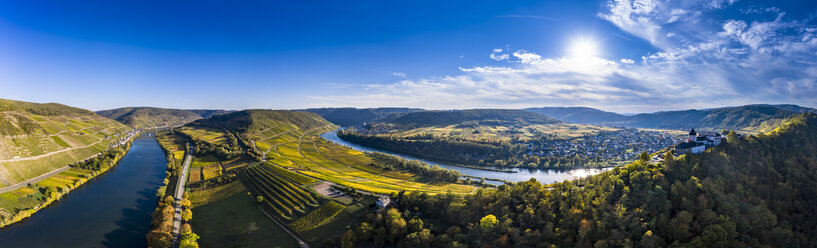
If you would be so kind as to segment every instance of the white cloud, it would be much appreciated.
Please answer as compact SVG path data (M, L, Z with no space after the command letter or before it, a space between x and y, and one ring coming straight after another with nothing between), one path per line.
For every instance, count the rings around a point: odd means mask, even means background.
M405 78L406 76L406 74L402 72L393 72L392 75L398 77Z
M494 49L489 57L507 64L496 66L477 66L460 68L461 74L402 81L390 84L370 85L355 95L345 96L315 97L316 102L372 107L385 104L429 108L433 109L452 108L555 106L591 106L609 110L629 112L695 108L768 102L817 106L817 37L817 27L804 20L787 20L784 13L775 8L760 14L769 16L765 19L745 19L735 15L732 19L719 19L721 13L713 14L715 9L728 8L734 1L687 0L683 1L615 0L608 3L608 10L600 16L627 32L648 41L657 48L657 52L643 55L639 63L627 58L608 59L598 58L571 59L567 58L548 58L526 50L510 52L505 49Z

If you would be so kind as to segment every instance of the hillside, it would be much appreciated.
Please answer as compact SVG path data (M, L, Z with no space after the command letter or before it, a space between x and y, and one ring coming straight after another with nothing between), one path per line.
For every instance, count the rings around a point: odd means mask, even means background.
M6 186L32 178L90 157L101 152L124 136L126 132L132 129L122 124L96 114L90 111L54 103L43 104L0 99L0 186Z
M213 116L210 118L194 121L190 126L198 126L214 128L220 128L237 133L247 133L262 132L266 129L273 128L277 126L293 125L301 129L306 130L332 124L315 113L280 110L274 110L252 109L239 111Z
M199 115L203 118L207 118L215 115L219 115L234 112L233 110L210 109L190 109L186 111L189 111L195 113Z
M564 121L574 123L642 128L649 128L683 130L694 128L709 130L716 130L727 129L740 131L746 133L751 133L771 130L785 120L800 113L817 112L817 110L793 105L766 105L760 104L702 110L664 111L660 112L639 114L632 116L626 116L590 108L535 108L525 109L529 111L539 113Z
M164 127L181 125L203 118L198 114L187 110L171 109L148 107L128 107L124 108L98 111L95 113L113 119L134 128L141 128Z
M375 121L388 116L392 114L422 111L422 109L410 108L364 108L360 109L356 108L313 108L309 109L303 109L302 111L315 113L321 116L327 120L337 125L344 126L353 126Z
M542 107L540 108L528 108L524 110L545 115L552 118L571 123L592 124L611 122L619 122L626 118L626 116L611 112L608 112L592 108L584 107Z
M397 115L392 115L380 121L402 129L408 129L420 127L435 126L443 126L456 124L460 124L466 122L476 122L482 124L497 125L520 124L545 124L558 123L559 121L540 114L519 110L493 109L473 109L469 110L426 111L411 112Z
M349 231L359 237L367 230L382 228L396 222L435 223L408 231L380 233L353 241L359 246L375 243L390 245L433 243L441 247L530 247L534 246L557 247L815 247L817 241L817 164L817 114L803 114L789 120L772 132L755 136L727 135L727 142L698 155L685 155L656 163L641 160L604 173L579 180L544 186L534 180L501 187L496 191L480 191L471 196L439 195L431 196L409 193L396 196L396 209L360 219L363 223Z

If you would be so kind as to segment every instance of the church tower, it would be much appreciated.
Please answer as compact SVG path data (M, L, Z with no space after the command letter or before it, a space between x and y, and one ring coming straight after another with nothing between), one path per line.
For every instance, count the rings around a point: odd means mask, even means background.
M690 134L689 132L689 137L688 141L690 142L694 142L696 139L697 134L695 130L693 129L695 128L691 129Z

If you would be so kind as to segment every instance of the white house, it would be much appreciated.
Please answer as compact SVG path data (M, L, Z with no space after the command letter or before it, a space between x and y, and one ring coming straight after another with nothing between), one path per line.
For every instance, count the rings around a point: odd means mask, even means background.
M377 201L376 204L378 208L384 208L388 206L390 204L391 200L389 197L385 196L384 197L380 197Z

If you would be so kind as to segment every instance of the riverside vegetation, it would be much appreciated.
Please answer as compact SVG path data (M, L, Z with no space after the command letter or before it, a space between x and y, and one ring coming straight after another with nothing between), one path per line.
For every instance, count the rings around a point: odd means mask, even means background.
M147 242L147 246L151 248L166 248L171 247L172 243L173 220L175 211L173 205L174 199L172 195L176 187L180 187L176 183L182 169L185 153L188 149L187 142L180 136L176 135L171 131L156 134L156 138L160 146L165 153L167 162L166 166L167 170L163 181L163 185L157 190L156 195L159 199L157 206L153 213L151 223L152 229L146 236ZM189 222L192 218L192 204L189 198L189 194L186 191L182 196L180 203L182 207L182 220L183 224L180 228L180 237L178 247L185 248L192 248L199 247L197 241L200 237L194 233L192 227Z
M99 155L84 161L71 164L69 169L47 178L43 180L12 191L0 194L0 227L8 225L22 220L28 217L57 200L70 191L82 185L90 179L107 171L115 165L127 152L130 147L130 140L125 145L111 148Z
M5 187L20 183L68 166L65 170L37 182L29 183L25 186L0 194L0 227L17 222L30 216L88 180L108 170L129 150L130 143L136 132L125 125L95 114L90 111L54 103L42 104L0 99L0 168L0 186Z

